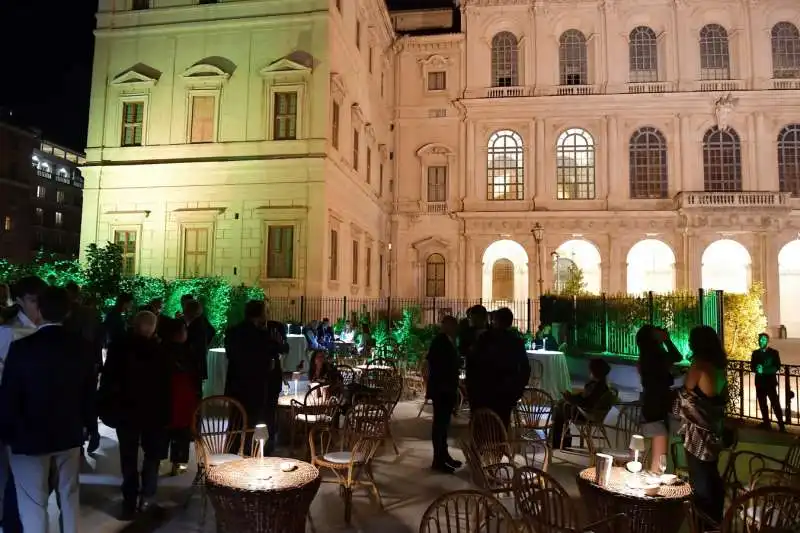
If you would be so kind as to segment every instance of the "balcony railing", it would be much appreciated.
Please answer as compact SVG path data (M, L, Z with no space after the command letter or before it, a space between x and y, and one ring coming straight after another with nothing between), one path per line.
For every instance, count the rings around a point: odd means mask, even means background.
M486 97L491 98L525 97L533 96L533 88L524 86L515 86L513 87L492 87L487 89Z
M790 193L754 191L750 192L680 192L675 199L675 207L679 209L690 208L753 208L776 207L788 207Z
M426 202L426 212L430 214L447 214L447 202Z
M593 85L565 85L556 87L556 95L562 96L563 95L591 95L596 93L596 87Z
M631 94L660 93L672 92L673 88L671 82L631 82L627 84L628 93Z
M743 89L743 84L741 80L700 80L698 83L698 90L702 92L715 92L738 91Z
M778 90L800 90L800 79L772 79L773 89Z

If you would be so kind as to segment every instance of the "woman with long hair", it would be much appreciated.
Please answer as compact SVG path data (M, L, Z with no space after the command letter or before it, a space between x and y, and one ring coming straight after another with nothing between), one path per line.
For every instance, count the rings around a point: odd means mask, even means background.
M658 471L660 457L667 453L670 430L670 410L674 396L671 390L674 380L671 371L674 364L683 359L665 330L648 324L641 327L635 336L639 354L638 368L641 379L642 391L640 399L642 406L642 433L652 439L651 452L651 471Z
M695 506L718 523L722 518L725 494L723 481L718 468L719 453L724 447L723 441L725 408L727 397L727 378L726 373L727 357L720 339L715 330L708 326L698 326L690 332L691 365L686 376L684 388L679 391L679 412L681 426L678 432L683 438Z

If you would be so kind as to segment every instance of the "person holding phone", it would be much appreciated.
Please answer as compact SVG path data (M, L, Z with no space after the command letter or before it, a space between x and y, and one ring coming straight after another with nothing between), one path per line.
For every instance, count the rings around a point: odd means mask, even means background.
M641 378L642 392L640 397L641 405L643 435L652 439L651 462L651 471L658 472L658 461L661 455L666 455L670 431L670 414L674 396L672 389L674 379L671 372L674 364L682 360L682 356L671 340L666 330L648 324L641 327L636 336L636 341L639 352L638 370Z

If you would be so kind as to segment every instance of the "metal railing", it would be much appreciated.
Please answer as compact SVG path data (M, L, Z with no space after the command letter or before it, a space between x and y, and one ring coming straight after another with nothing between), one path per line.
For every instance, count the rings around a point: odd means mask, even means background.
M445 298L360 298L335 297L267 297L271 319L289 323L307 323L313 320L328 318L333 321L341 319L354 321L367 320L371 322L385 320L391 311L393 321L400 320L404 310L414 308L419 310L421 325L429 325L438 324L443 316L450 315L463 318L469 308L476 305L482 305L490 311L505 307L511 309L515 318L515 327L524 332L531 331L534 325L538 325L539 309L538 301L531 299L514 301L510 300L457 299Z
M722 192L686 191L678 194L675 198L675 208L700 208L713 207L726 208L783 207L789 204L790 193L778 192L747 191L735 192Z
M751 369L750 361L729 361L727 370L728 378L728 417L758 420L762 418L760 408L758 404L755 382L756 373ZM800 365L783 365L778 375L778 393L786 425L800 425L800 403L796 393L800 387ZM770 415L773 422L777 420L770 407Z

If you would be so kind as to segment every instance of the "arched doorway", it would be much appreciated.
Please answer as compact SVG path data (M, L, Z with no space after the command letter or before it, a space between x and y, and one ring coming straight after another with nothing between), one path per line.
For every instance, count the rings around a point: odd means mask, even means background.
M637 295L651 291L655 293L666 294L675 291L675 256L670 247L662 241L655 239L646 239L636 243L629 251L627 257L627 293Z
M702 254L702 288L712 290L721 290L732 293L748 293L751 281L751 258L747 249L739 242L729 239L721 239L710 244Z
M528 255L520 244L511 240L501 240L493 242L485 251L482 260L483 269L482 276L482 299L486 302L492 302L496 300L509 301L524 301L529 297L528 276Z
M791 338L800 338L800 240L795 240L786 244L780 251L778 255L780 312L781 323L786 327L787 336Z
M601 258L599 251L591 242L581 239L575 239L564 242L557 248L558 262L559 267L556 272L559 279L565 271L567 276L571 275L569 268L563 268L562 265L570 265L565 260L569 260L583 273L584 291L594 294L600 294L602 289ZM561 288L568 284L568 280L558 279L554 282Z

